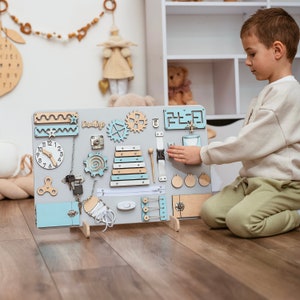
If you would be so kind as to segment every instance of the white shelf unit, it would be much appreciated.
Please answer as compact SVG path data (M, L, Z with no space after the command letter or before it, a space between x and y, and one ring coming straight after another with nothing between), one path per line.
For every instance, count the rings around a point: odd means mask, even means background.
M246 57L240 41L240 28L246 19L260 8L281 7L288 11L300 25L300 1L278 1L274 0L258 1L239 1L235 2L213 1L191 2L178 2L163 0L145 0L146 13L148 93L157 99L159 105L168 105L168 94L167 67L169 63L174 63L188 67L189 77L192 83L191 87L195 100L206 108L208 122L217 133L217 137L212 140L223 140L230 136L236 136L242 125L244 116L251 99L256 96L267 82L257 81L245 64ZM212 166L212 185L213 191L218 191L224 186L232 182L237 175L241 164L237 162L232 164L219 166ZM294 74L300 82L300 53L298 52L294 65Z
M258 1L238 1L234 2L214 1L190 2L178 2L163 0L146 0L146 12L148 83L148 93L155 97L160 105L168 105L167 65L172 63L185 66L189 69L189 78L192 82L191 87L195 100L207 109L207 119L238 119L243 117L252 98L259 92L266 82L258 82L244 63L245 57L239 36L241 26L246 19L258 9L270 7L282 7L292 14L300 25L300 0L287 2L274 0ZM300 56L298 53L294 69L296 77L300 80Z

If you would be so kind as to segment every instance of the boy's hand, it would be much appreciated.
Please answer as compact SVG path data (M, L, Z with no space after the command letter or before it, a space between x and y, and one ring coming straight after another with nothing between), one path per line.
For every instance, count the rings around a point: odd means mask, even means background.
M201 164L202 162L200 155L200 151L201 147L197 146L180 146L172 145L165 151L167 152L169 157L174 159L175 161L180 162L186 164L194 165Z

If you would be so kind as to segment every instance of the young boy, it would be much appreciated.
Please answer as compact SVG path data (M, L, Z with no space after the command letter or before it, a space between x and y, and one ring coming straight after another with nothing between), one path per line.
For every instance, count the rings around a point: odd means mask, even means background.
M252 102L246 115L244 125L237 137L232 137L223 142L214 142L200 148L195 146L171 146L167 151L168 155L176 161L188 164L222 164L241 161L242 167L236 180L217 194L208 199L202 206L201 217L211 228L226 228L239 237L250 238L270 236L290 231L300 225L300 85L292 75L292 63L297 51L299 40L299 28L296 22L287 12L280 8L260 9L244 23L241 29L240 35L243 47L247 55L245 63L257 80L268 80L268 84Z

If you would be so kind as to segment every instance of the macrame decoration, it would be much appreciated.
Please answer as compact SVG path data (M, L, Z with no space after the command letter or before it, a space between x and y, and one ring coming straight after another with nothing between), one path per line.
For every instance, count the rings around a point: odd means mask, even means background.
M27 22L23 22L16 16L10 12L9 12L7 0L0 0L0 78L0 97L8 93L14 89L19 82L23 71L23 63L21 55L18 50L11 41L16 43L25 44L25 41L21 35L13 29L9 29L2 26L1 17L2 14L7 13L14 23L18 25L21 32L26 35L33 35L44 38L48 40L54 40L64 42L70 41L76 38L79 42L86 36L89 30L95 25L96 25L106 12L111 12L115 10L116 6L116 0L104 0L103 5L104 10L102 11L87 24L72 32L65 35L54 32L44 32L39 30L35 30L31 23ZM3 32L5 36L2 36Z
M55 31L46 32L38 30L28 22L23 22L16 16L8 11L7 11L10 17L14 23L18 25L21 32L26 35L33 35L44 38L48 40L55 40L63 42L67 42L72 40L76 38L80 42L87 34L90 29L99 22L106 12L114 11L116 7L116 0L104 0L103 5L104 11L102 11L95 17L89 22L85 25L76 30L65 35L59 33L53 32ZM5 0L1 0L1 2L6 2Z

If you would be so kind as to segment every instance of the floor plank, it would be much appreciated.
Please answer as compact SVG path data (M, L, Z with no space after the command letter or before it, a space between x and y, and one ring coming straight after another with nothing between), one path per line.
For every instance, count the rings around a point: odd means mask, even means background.
M102 232L103 227L95 226L91 228L91 235L88 240L78 228L59 228L37 229L35 225L34 204L33 199L0 201L0 299L23 299L26 292L27 299L47 299L51 300L80 299L151 299L159 300L194 299L225 300L240 299L245 300L250 299L299 300L300 290L300 229L270 238L252 239L242 239L235 237L227 230L210 230L200 219L181 221L180 231L176 232L162 222L143 224L119 225Z
M23 217L22 212L19 207L17 201L7 200L0 201L1 206L0 213L0 241L32 238L32 235L26 222Z
M126 262L122 260L118 254L106 243L101 238L93 239L87 239L83 237L79 240L65 241L61 239L56 241L44 242L38 243L40 251L51 273L53 272L77 270L93 269L94 268L114 266L122 266L126 265Z
M299 299L300 289L300 265L294 261L283 259L279 253L285 250L281 248L280 252L270 251L259 244L263 239L241 239L234 236L227 230L208 230L201 220L197 220L198 226L181 226L181 234L170 233L173 237L177 241L184 245L223 270L255 291L268 299ZM276 237L270 237L265 239L277 240L284 239L299 233L295 232L290 232L285 235L281 235Z
M33 240L31 239L21 240L8 240L0 242L0 258L1 256L0 265L0 299L10 300L21 299L29 299L33 300L48 299L61 299L56 287Z
M170 230L166 225L158 226L151 226L126 226L118 229L103 233L99 231L99 235L119 253L126 262L132 266L140 276L146 279L153 288L165 299L264 299L255 292L220 269L188 248L178 243L166 233Z
M254 242L264 247L274 253L282 259L284 259L289 262L300 266L300 253L299 249L300 241L300 230L298 229L292 231L287 234L280 235L269 238L256 239Z
M54 279L63 298L68 300L81 299L104 299L108 300L110 299L114 300L116 299L120 300L137 299L154 299L158 300L162 299L159 294L154 291L148 283L148 282L141 277L129 266L118 266L112 267L108 266L94 269L73 271L71 272L58 272L53 274Z

